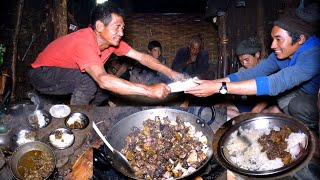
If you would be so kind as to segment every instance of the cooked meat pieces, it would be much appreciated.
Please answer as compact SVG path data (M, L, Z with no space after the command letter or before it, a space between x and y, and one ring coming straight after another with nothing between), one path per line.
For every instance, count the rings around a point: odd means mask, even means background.
M26 132L25 135L26 140L27 139L31 139L31 140L35 138L36 134L35 132L31 131L30 132Z
M63 132L60 130L55 131L55 132L54 136L55 134L55 139L61 139L63 135Z
M258 141L262 146L263 147L262 152L266 152L268 158L272 160L276 158L281 158L283 162L285 165L291 162L291 157L290 153L285 151L285 150L287 147L287 143L285 140L290 134L292 132L291 129L286 126L280 129L280 131L278 131L272 130L269 135L263 134L258 140Z
M140 179L159 179L164 178L166 179L171 177L176 178L187 174L189 168L194 170L197 168L203 163L207 155L202 149L208 145L202 143L194 137L190 133L194 127L186 126L181 117L177 117L176 121L171 121L166 117L162 119L159 117L155 117L155 120L149 119L143 122L143 128L133 127L131 132L125 141L125 146L122 151L130 162L135 172L136 177Z
M54 168L54 164L52 164L51 157L49 153L42 151L37 150L33 150L26 153L22 156L18 162L18 171L21 176L26 180L40 180L44 179L49 176L52 171Z
M84 128L84 124L78 121L74 122L74 123L70 125L69 124L70 128L75 129L80 129Z

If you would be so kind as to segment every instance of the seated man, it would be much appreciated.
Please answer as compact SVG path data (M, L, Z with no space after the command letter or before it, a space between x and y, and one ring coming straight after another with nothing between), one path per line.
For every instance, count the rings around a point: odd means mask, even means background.
M318 20L320 20L319 13L312 10L313 6L303 9L297 9L294 13L290 13L274 22L271 34L273 40L271 46L274 51L268 57L252 68L237 72L221 79L211 80L195 80L200 85L185 91L199 97L204 97L209 96L215 93L245 95L267 95L276 97L278 106L284 113L292 116L300 120L312 130L318 134L319 132L319 112L317 106L317 97L319 89L320 79L320 39L316 36Z
M206 75L209 65L209 57L207 52L203 47L203 43L202 39L200 35L193 35L191 39L189 44L187 47L183 47L178 50L172 64L172 69L176 71L190 75L192 77L196 77L196 76L200 79L202 79Z
M243 112L249 112L258 113L262 112L269 113L267 112L279 113L282 111L275 106L268 107L268 103L269 104L272 103L272 98L264 96L257 96L235 95L231 103L225 104L227 107L228 117L232 118L239 115ZM242 66L239 70L240 71L251 68L255 66L260 62L261 58L261 44L258 37L251 37L247 39L240 42L236 49L236 53L240 62Z
M158 60L147 54L137 51L131 47L121 39L124 34L124 23L122 10L106 3L97 5L93 10L91 17L91 27L82 29L59 38L50 43L39 55L36 60L32 65L32 69L29 72L30 81L35 89L45 94L60 95L71 94L70 105L99 105L108 98L108 94L106 90L125 95L140 95L162 99L166 97L170 92L170 88L165 84L157 84L150 86L134 83L124 80L106 72L104 65L113 52L118 56L126 56L138 61L142 64L150 68L158 71L166 75L172 79L179 79L184 78L182 74L174 71L160 63Z

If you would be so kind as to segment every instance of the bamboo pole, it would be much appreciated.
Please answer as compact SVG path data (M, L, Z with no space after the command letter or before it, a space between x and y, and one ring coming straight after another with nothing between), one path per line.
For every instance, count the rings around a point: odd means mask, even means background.
M24 4L24 0L19 0L18 4L17 5L17 17L15 29L13 36L13 41L12 39L13 45L13 51L11 68L12 74L12 81L13 81L11 98L15 101L16 91L17 78L16 71L17 53L18 40L19 32L20 32L21 18L23 11Z

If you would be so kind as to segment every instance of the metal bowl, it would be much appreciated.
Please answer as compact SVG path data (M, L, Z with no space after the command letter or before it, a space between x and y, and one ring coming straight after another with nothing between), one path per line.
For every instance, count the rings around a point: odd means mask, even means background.
M218 158L222 164L228 169L234 172L244 175L256 177L266 177L271 175L273 176L277 175L282 174L289 171L300 164L305 159L309 152L311 148L311 133L309 129L305 125L299 121L291 117L287 116L272 114L267 114L265 115L254 115L248 118L246 115L242 116L241 115L230 120L223 125L224 127L228 127L218 141L217 152ZM268 128L272 129L276 126L280 128L285 126L285 125L289 127L293 132L298 133L304 133L306 136L306 145L301 150L297 157L291 162L283 167L271 170L259 171L252 171L245 169L239 167L231 161L229 151L225 148L231 138L231 134L238 130L240 126L243 129L248 129L252 128L259 129L264 129Z
M51 123L52 117L50 113L44 110L37 110L28 116L28 120L29 124L33 127L40 128L44 128L46 127Z
M51 175L55 167L56 163L55 155L51 148L46 144L38 141L32 141L34 142L29 142L22 145L17 148L12 155L10 159L10 165L11 171L15 178L20 180L24 179L18 170L18 165L21 158L27 153L34 150L37 150L48 153L50 160L51 158L51 163L53 166L52 170L50 173L49 172L45 178L46 179Z
M75 137L72 131L68 129L64 128L59 128L52 131L49 136L49 141L52 146L58 149L65 149L70 147L74 143ZM62 135L56 139L57 135L58 134Z
M85 129L89 124L89 118L84 114L80 112L73 112L75 113L71 113L65 120L65 123L68 128L76 130Z

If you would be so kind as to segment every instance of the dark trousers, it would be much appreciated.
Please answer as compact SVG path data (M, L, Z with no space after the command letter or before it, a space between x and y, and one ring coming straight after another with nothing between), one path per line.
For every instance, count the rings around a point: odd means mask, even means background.
M49 67L45 66L29 70L28 74L30 81L34 88L42 93L52 95L64 95L71 94L70 105L88 105L90 104L95 105L99 105L109 97L109 92L105 90L100 88L94 80L87 73L83 73L78 69L73 69L54 67Z
M301 121L312 130L319 134L319 111L317 107L317 95L311 95L307 94L301 90L300 89L296 89L289 92L278 97L278 104L281 109L287 114L292 116L300 120Z

